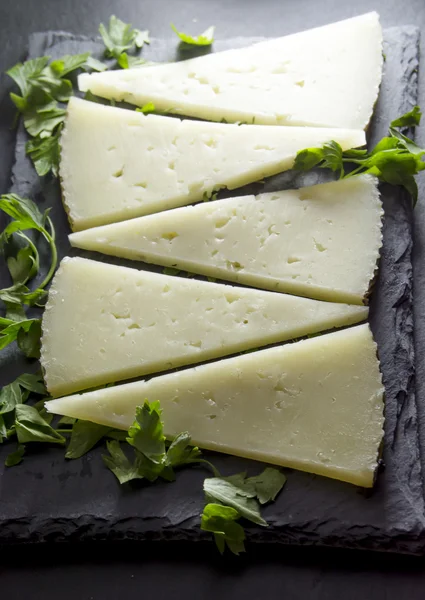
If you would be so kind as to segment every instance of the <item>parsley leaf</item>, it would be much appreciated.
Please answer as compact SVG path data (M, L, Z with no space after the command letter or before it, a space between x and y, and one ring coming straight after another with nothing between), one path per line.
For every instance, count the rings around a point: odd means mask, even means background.
M27 142L26 147L26 152L32 160L37 173L41 177L47 175L50 171L56 178L59 173L60 147L59 141L62 127L59 127L54 134L44 138L38 137Z
M245 478L245 474L228 477L218 477L204 479L204 491L209 502L216 502L230 507L238 511L239 515L261 526L267 526L266 521L261 517L260 508L256 498L256 493L254 487L246 483Z
M25 445L21 444L18 444L17 449L13 452L9 454L6 458L5 462L5 466L10 467L18 465L23 459L23 457L25 453Z
M94 447L112 428L83 420L78 420L73 425L70 439L65 456L67 459L75 459L81 457Z
M193 37L177 30L177 28L171 22L171 27L180 39L182 41L187 44L192 45L203 46L207 46L212 44L214 40L214 33L215 27L211 26L198 36L197 37Z
M60 433L56 432L40 414L36 408L32 406L24 404L17 404L15 408L15 422L16 432L19 443L23 444L29 442L47 442L59 444L65 444L66 440Z
M234 554L238 555L245 550L244 542L245 538L245 532L241 524L234 522L240 518L238 511L230 507L219 504L209 503L204 508L201 518L201 530L208 532L213 532L216 544L221 554L224 552L226 545Z
M190 446L191 439L188 433L184 432L175 437L167 449L164 435L159 402L151 402L145 401L143 406L136 408L136 419L129 429L126 439L129 445L133 447L134 459L130 460L122 450L115 432L110 432L115 439L107 444L109 455L102 456L105 464L116 476L121 483L137 479L145 478L152 482L161 477L169 481L174 480L174 468L187 464L195 463L205 463L218 475L217 470L207 461L201 458L201 453L198 448Z
M22 351L29 357L39 357L39 341L41 333L40 319L27 319L21 304L34 305L46 294L45 288L51 280L57 265L57 254L54 229L47 210L42 214L35 203L28 199L22 198L14 194L0 195L0 209L12 219L0 235L0 253L7 256L7 265L14 285L0 290L0 299L5 303L7 310L6 317L0 318L0 349L16 340ZM25 284L37 274L39 269L39 253L34 243L23 231L34 230L40 233L49 245L51 256L51 262L49 270L43 280L36 289L31 291ZM14 235L22 242L26 243L25 247L20 247L15 256L7 254L9 247Z
M422 113L419 106L415 105L412 110L406 113L400 117L396 119L391 122L391 127L402 127L400 128L409 127L413 127L420 124Z
M148 103L139 108L135 108L136 112L142 112L143 114L147 114L151 113L155 111L155 106L153 102L148 102Z
M267 526L267 522L261 516L260 505L274 500L286 481L285 476L277 469L268 467L258 476L247 478L245 472L226 477L216 477L204 479L204 490L207 503L204 509L201 519L201 529L212 532L219 550L222 554L226 546L235 554L244 551L244 544L245 534L241 525L234 522L239 518L244 518L259 525Z
M420 123L421 111L417 105L412 110L391 123L388 137L383 137L370 152L362 149L352 149L343 152L341 146L334 141L325 144L320 148L308 148L298 152L294 164L294 169L306 171L316 166L320 168L329 168L333 171L339 172L339 178L346 178L362 173L374 175L384 182L394 185L402 185L412 197L414 207L417 201L418 193L415 175L425 169L424 155L425 151L396 128L403 127L412 127ZM355 165L354 170L345 171L345 163Z
M135 57L128 56L126 50L133 50L136 48L140 49L145 43L149 43L149 32L140 30L135 28L133 29L131 24L126 24L114 15L110 17L108 29L102 22L99 27L99 32L106 48L105 55L108 58L114 58L121 68L129 68L129 66L136 66L136 61L144 61Z

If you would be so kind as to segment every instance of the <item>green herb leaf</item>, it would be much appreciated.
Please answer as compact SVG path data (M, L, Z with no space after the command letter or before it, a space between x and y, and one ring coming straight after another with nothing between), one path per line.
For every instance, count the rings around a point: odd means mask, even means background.
M29 319L18 321L14 321L6 318L0 317L0 350L4 348L12 342L17 341L20 348L28 357L38 357L39 353L39 343L41 331L40 323L40 319Z
M282 489L286 482L286 476L278 469L268 467L260 475L246 479L246 484L254 487L256 496L261 504L264 504L275 500L277 496Z
M90 57L90 52L74 55L66 55L57 60L51 61L50 67L57 77L62 77L77 69L81 68L86 65Z
M19 63L5 72L6 74L13 79L20 89L23 96L28 96L34 81L38 80L49 61L49 57L45 56L30 60L23 63Z
M209 503L204 508L201 518L201 529L205 531L214 533L215 542L221 554L223 553L226 545L236 555L245 551L244 543L245 537L245 533L243 528L240 524L235 522L240 516L236 509L219 504Z
M191 438L188 432L184 432L175 437L175 438L167 450L166 459L166 464L172 468L191 463L196 462L200 459L201 455L199 448L190 446Z
M234 509L243 517L250 521L262 526L267 526L267 523L261 516L259 504L255 498L256 492L254 487L245 483L245 473L227 478L223 477L219 478L216 477L204 479L204 490L208 502L219 503Z
M17 381L15 381L3 387L0 391L0 414L8 413L14 410L17 404L24 402L28 396L28 394L23 394L19 385Z
M104 463L114 474L117 478L120 484L123 484L135 479L143 479L144 475L139 472L137 464L131 462L124 453L119 442L115 440L107 441L107 449L110 455L101 455Z
M402 127L400 128L409 127L414 127L420 124L422 113L420 107L416 105L411 111L409 111L400 117L392 121L390 126L394 128L395 127Z
M17 449L13 452L9 454L6 458L5 462L5 466L10 467L18 465L23 459L23 457L25 453L25 446L22 444L18 444Z
M0 413L0 443L4 443L2 442L7 439L7 429L4 420L3 416Z
M43 138L38 137L27 142L26 147L26 152L32 160L37 173L41 178L51 172L56 178L59 173L60 145L60 137L62 129L61 126L52 136Z
M65 457L69 459L74 459L79 458L85 454L95 446L112 428L87 421L79 420L73 425L70 441L68 445Z
M15 408L15 423L16 431L19 443L23 444L29 442L46 442L58 444L64 444L66 441L64 437L53 429L41 416L37 410L32 406L21 404L17 404Z
M324 153L323 148L307 148L297 153L293 167L294 169L303 171L307 171L318 165L323 159Z
M89 56L86 61L84 65L81 66L85 70L91 70L99 72L103 72L104 71L108 68L106 64L99 60L91 56Z
M171 22L171 27L180 39L185 43L191 45L202 46L206 46L211 45L214 41L214 33L215 27L213 26L210 27L197 37L193 37L177 30L177 28Z
M143 406L136 409L136 420L129 429L127 442L134 447L146 457L156 464L162 464L165 456L165 437L163 434L163 426L161 420L161 411L159 402L151 402L145 401Z
M142 47L144 43L149 43L149 35L147 31L142 31L138 29L133 29L131 24L126 24L115 16L110 16L108 29L104 24L100 24L99 28L99 32L106 48L105 52L105 56L116 59L119 65L123 68L129 68L129 58L126 53L125 57L121 56L128 50Z
M29 374L29 373L21 375L16 379L16 383L20 385L24 389L37 394L42 395L47 395L47 391L45 387L42 375L39 371L38 373L34 374Z
M148 103L141 107L136 109L137 112L142 112L143 114L147 114L151 113L155 111L155 106L153 102L148 102Z

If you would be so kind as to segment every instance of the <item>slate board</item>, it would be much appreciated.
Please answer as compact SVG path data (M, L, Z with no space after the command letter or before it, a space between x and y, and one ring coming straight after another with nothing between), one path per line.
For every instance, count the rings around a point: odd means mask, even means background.
M287 469L288 482L278 501L263 510L270 528L248 527L248 541L335 546L421 554L425 548L425 525L423 487L414 386L415 367L413 345L411 239L412 211L410 200L397 188L381 186L385 211L384 241L379 274L372 296L370 322L377 341L386 391L386 418L383 462L374 491L364 491L344 483ZM60 541L139 540L195 540L206 539L199 529L199 515L203 506L202 481L206 473L199 468L181 470L175 483L138 484L119 487L115 479L103 466L99 448L77 461L64 461L62 449L44 447L29 453L20 467L4 469L4 458L10 450L9 446L0 447L0 543ZM385 30L385 74L369 135L372 143L386 134L389 121L412 107L417 100L418 30L414 26ZM57 230L59 257L78 253L70 250L67 238L69 227L62 207L57 181L38 179L24 151L26 137L21 127L17 134L16 161L12 175L13 191L36 200L42 208L53 206L52 215ZM29 57L48 54L53 57L90 50L99 54L101 47L98 41L60 32L37 33L30 37ZM330 177L324 172L313 172L306 175L290 172L270 179L263 185L256 184L236 191L241 194L314 184ZM37 363L27 364L13 347L1 356L1 384L9 383L21 372L36 369ZM224 474L245 470L253 474L263 467L260 463L207 452ZM144 52L147 59L160 61L187 57L176 49L175 41L155 40ZM238 38L215 43L215 50L245 46L259 38ZM127 262L108 258L109 262L123 264Z

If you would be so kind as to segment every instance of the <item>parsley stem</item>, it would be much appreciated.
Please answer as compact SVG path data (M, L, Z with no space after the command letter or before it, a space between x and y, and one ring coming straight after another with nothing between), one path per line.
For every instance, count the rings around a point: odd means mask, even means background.
M215 477L221 477L221 475L217 468L209 461L205 459L197 459L195 460L189 460L186 462L191 463L201 463L205 464L210 467Z
M43 229L42 233L49 244L51 252L51 264L48 272L42 283L40 284L39 289L44 289L45 287L50 281L56 269L57 263L57 251L55 243L55 230L52 222L50 218L51 217L47 217L47 221L49 225L51 233L50 235L47 230Z

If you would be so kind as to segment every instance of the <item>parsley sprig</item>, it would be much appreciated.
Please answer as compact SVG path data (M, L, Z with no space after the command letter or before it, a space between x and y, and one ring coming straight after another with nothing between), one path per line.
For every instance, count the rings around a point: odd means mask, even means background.
M100 62L91 57L89 52L76 55L66 55L59 59L51 61L49 56L45 56L19 63L6 72L14 81L20 89L21 95L11 92L10 96L23 120L24 125L28 133L32 138L26 145L26 151L33 161L34 165L39 176L43 176L51 172L54 176L58 176L59 154L59 140L66 112L65 106L73 92L72 82L68 77L71 73L81 68L101 71L106 67Z
M419 106L415 106L412 110L391 122L388 136L381 139L369 153L366 149L354 149L343 151L340 145L335 141L331 141L318 148L308 148L299 152L295 158L294 169L307 171L314 167L327 168L338 173L340 179L347 178L363 173L368 173L377 177L382 181L394 185L401 185L410 193L415 207L418 196L418 190L415 175L425 169L424 155L425 151L416 144L400 130L414 127L420 123L421 113Z
M118 65L124 69L140 65L145 63L144 59L133 54L129 54L128 51L133 51L137 49L141 49L145 43L150 44L149 32L133 28L131 24L127 24L112 14L107 28L102 22L99 27L99 32L105 46L105 57L115 59Z
M28 199L22 198L14 194L7 194L0 197L0 210L10 217L10 221L0 235L0 255L4 256L13 284L0 290L0 299L4 304L6 311L5 317L0 317L0 350L15 341L28 358L38 358L41 329L40 319L27 317L24 307L38 305L46 295L46 288L52 278L57 266L57 253L54 227L49 215L49 210L41 213L35 203ZM38 274L40 267L39 251L33 240L28 234L30 230L41 235L50 248L50 266L45 276L35 289L30 289L27 284Z
M214 35L215 27L211 26L198 36L194 37L187 34L178 30L177 29L174 24L171 23L171 29L175 32L182 42L189 45L203 46L207 46L211 45L214 41Z

